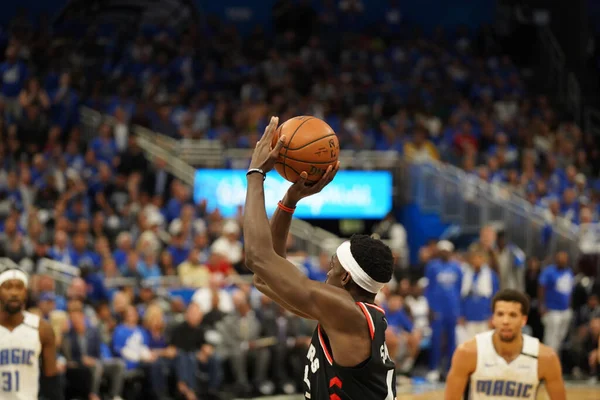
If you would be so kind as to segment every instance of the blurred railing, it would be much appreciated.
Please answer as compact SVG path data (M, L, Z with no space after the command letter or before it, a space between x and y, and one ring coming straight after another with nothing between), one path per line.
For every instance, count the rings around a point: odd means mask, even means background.
M405 163L397 152L365 151L340 151L340 161L345 169L385 169L394 172L395 197L401 201L415 201L423 211L438 213L445 222L458 225L463 233L477 233L482 226L491 223L502 223L509 239L528 254L544 259L561 250L567 251L573 259L579 259L579 228L566 219L559 217L550 222L544 210L534 206L502 184L491 184L450 165L441 163L421 164ZM159 157L166 161L168 171L192 187L194 182L195 167L214 168L247 168L251 155L252 149L224 149L219 142L207 140L184 140L178 141L147 129L137 126L132 129L149 159ZM297 246L311 255L317 255L320 251L333 252L343 239L301 220L293 219L291 233L295 237ZM96 129L102 120L111 122L110 118L103 119L101 114L89 109L82 108L82 120L96 124L94 128L84 125L84 131ZM575 85L577 81L572 81L571 86Z
M444 222L458 225L462 233L475 234L486 224L502 224L509 240L524 250L527 255L535 256L541 259L546 259L558 251L567 251L572 260L578 260L580 255L578 229L568 221L560 217L550 222L542 210L532 205L502 185L489 183L450 165L438 163L426 163L408 165L410 185L407 185L411 199L424 211L438 214Z
M194 183L195 169L189 162L194 161L195 166L202 166L206 168L223 168L227 166L234 168L247 168L252 153L252 149L231 149L223 150L219 141L199 140L186 140L178 141L161 134L139 126L133 126L133 133L137 136L138 143L150 160L160 158L165 161L167 170L183 182L193 187ZM344 240L335 235L301 220L293 219L290 230L299 248L311 255L317 255L322 251L332 252ZM80 107L82 129L86 138L91 139L96 135L99 125L105 122L114 123L114 118L105 115L86 107ZM345 165L350 165L351 160L370 165L374 164L380 152L366 152L361 156L357 156L352 152L344 152L340 157ZM129 281L126 285L134 285L135 281ZM166 282L161 281L158 286L164 286ZM120 285L125 282L113 282Z

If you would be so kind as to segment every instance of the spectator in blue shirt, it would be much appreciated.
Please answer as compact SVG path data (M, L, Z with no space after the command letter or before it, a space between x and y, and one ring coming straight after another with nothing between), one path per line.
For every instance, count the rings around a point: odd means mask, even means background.
M415 329L410 312L404 304L404 298L397 294L391 294L387 302L385 309L389 328L386 332L386 339L391 357L395 360L404 353L404 361L401 366L400 370L404 373L408 373L412 368L420 350L419 345L421 340L422 334L418 329Z
M461 306L462 314L459 323L465 326L466 334L463 339L468 340L472 338L477 334L489 330L489 319L491 316L491 308L492 298L499 289L499 279L497 273L485 264L485 254L480 249L470 253L469 264L464 271L461 292L462 301Z
M450 242L442 239L437 246L439 258L434 259L426 265L425 276L428 280L425 295L434 314L434 319L432 323L432 343L429 363L430 371L428 379L434 381L439 380L439 374L437 370L440 366L442 335L445 334L447 346L448 368L456 345L456 337L455 332L458 318L461 314L460 308L461 300L462 271L458 263L450 258L455 246Z
M568 254L563 251L559 251L555 256L556 265L548 265L542 272L539 278L538 296L540 305L540 311L545 329L543 342L558 353L560 349L562 342L566 338L571 321L572 313L570 306L574 283L574 276L569 264Z
M124 322L116 327L113 334L113 351L116 356L122 358L126 361L127 369L130 370L140 367L142 362L149 361L152 359L152 354L148 345L148 338L143 329L138 324L138 313L134 306L130 305L126 307Z

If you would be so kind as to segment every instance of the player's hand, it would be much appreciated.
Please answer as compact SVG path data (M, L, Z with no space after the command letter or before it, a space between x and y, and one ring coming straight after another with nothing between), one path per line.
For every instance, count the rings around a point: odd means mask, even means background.
M287 191L284 201L284 205L290 207L294 207L298 201L304 198L318 193L333 180L338 171L340 166L339 160L334 167L330 166L329 167L317 183L312 184L307 182L308 172L302 172L299 178Z
M279 140L273 149L271 149L272 138L277 128L279 119L276 117L272 117L262 137L257 143L253 153L249 168L251 169L255 168L260 169L265 173L273 169L278 158L280 150L284 146L285 136L281 136Z

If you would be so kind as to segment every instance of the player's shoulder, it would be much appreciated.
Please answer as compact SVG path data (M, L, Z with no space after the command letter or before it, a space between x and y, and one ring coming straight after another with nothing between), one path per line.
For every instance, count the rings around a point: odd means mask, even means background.
M42 345L45 345L49 343L55 343L54 334L52 327L49 322L45 320L38 317L39 325L39 335Z
M562 376L562 369L561 365L560 360L555 350L544 344L540 343L538 357L538 372L540 379L551 380L556 378Z
M27 311L23 311L23 324L29 327L38 330L40 325L41 319L38 315L37 315L31 312Z
M548 346L540 342L539 345L538 360L540 364L544 364L546 362L550 362L554 361L559 360L559 358L555 350Z
M458 346L454 354L452 362L454 368L460 369L470 373L476 369L477 363L477 342L474 337Z

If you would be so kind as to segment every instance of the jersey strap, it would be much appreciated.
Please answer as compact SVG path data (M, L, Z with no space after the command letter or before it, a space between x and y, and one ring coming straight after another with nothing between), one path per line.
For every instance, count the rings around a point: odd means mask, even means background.
M360 302L357 303L361 309L366 318L369 328L369 329L371 340L373 340L375 335L375 325L372 317L367 307L364 303Z
M324 339L321 326L320 323L317 327L318 336L319 342L326 358L329 364L333 366L333 359L330 352L329 351L324 340Z

